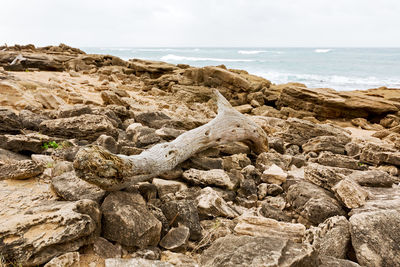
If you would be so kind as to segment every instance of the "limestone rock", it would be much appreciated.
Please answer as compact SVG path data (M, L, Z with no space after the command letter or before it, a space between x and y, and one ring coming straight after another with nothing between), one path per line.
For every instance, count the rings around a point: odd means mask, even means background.
M16 161L11 163L7 163L3 165L0 165L0 180L11 179L21 180L22 179L27 179L40 175L44 170L44 166L41 164L31 160L23 160L19 161Z
M340 168L325 166L319 164L313 163L309 163L304 169L304 178L312 183L328 190L329 190L348 175L352 174L352 171L350 170Z
M388 174L387 172L379 170L370 170L368 171L356 171L350 174L348 177L356 182L362 186L375 187L392 187L393 183L398 183L400 180L400 178Z
M348 178L345 178L337 183L332 189L334 191L336 196L344 203L347 208L357 208L365 204L368 194L362 187L352 180Z
M53 138L42 134L36 133L30 133L25 135L0 135L0 147L9 150L16 152L28 152L40 154L44 151L43 144L53 141L58 142L61 140L58 138Z
M220 216L229 218L233 218L239 216L238 212L228 205L218 193L210 187L206 187L199 192L201 193L196 199L197 207L199 214L207 216L217 217Z
M348 260L340 259L332 257L326 256L320 256L319 259L319 267L331 267L335 266L346 267L360 267L360 265L354 262Z
M185 254L180 253L176 253L169 251L163 251L161 255L161 261L170 263L176 267L199 267L198 263L192 258Z
M398 266L400 262L400 249L398 245L400 241L400 233L398 230L398 226L400 223L400 212L395 210L379 210L372 212L365 212L354 215L350 217L350 228L352 244L354 248L358 262L363 266Z
M349 169L358 170L364 170L368 168L363 164L356 160L351 157L343 155L334 154L331 152L321 152L317 159L315 161L322 165L336 167Z
M126 131L128 139L132 141L139 147L144 147L144 146L159 142L162 139L157 135L155 133L155 129L150 128L145 126L143 126L139 123L135 123L130 125L129 125Z
M163 124L167 121L172 120L169 116L162 112L158 111L153 111L155 112L143 112L135 114L135 121L149 127L158 129L162 128Z
M335 258L344 259L348 256L346 254L349 249L350 245L350 224L348 220L343 216L336 216L329 218L322 223L317 226L319 227L312 227L306 231L305 242L311 244L315 249L319 251L319 256L330 256Z
M234 233L241 235L246 235L260 237L278 237L290 239L296 242L301 243L306 230L305 226L301 224L297 224L285 222L280 222L274 219L257 216L247 215L243 215L238 218L238 222L234 229Z
M263 201L260 211L260 214L265 217L268 218L276 220L276 221L291 222L292 218L279 208L272 205L267 201Z
M278 166L274 164L273 165L264 171L261 177L261 180L268 183L273 184L281 185L282 183L286 182L287 174Z
M0 134L16 134L20 133L20 129L22 128L22 125L19 117L11 110L4 108L0 108Z
M158 260L149 260L140 258L122 259L116 258L112 258L110 259L106 259L105 262L105 267L173 267L175 266L167 262L163 262Z
M318 266L316 253L308 246L296 243L287 239L276 237L262 237L240 236L229 235L218 239L202 254L201 261L201 266L209 267L234 266L250 266L254 267L259 266L310 266L308 267Z
M288 170L290 165L292 161L292 157L288 155L282 155L278 153L274 152L264 152L259 155L258 156L256 162L256 167L261 171L263 171L267 169L273 165L277 165L278 166L282 169L284 170Z
M114 245L112 243L101 237L98 237L94 240L93 245L93 252L98 255L104 258L117 258L121 257L121 248Z
M89 199L97 202L98 204L105 197L106 192L98 187L87 182L77 177L74 171L66 172L52 178L52 184L53 188L57 194L63 198L64 200L73 201L84 199Z
M377 165L385 164L389 164L397 166L400 166L400 152L390 147L369 143L363 148L363 149L360 156L360 161L370 163Z
M59 111L58 112L58 118L66 118L80 116L86 114L92 114L92 112L93 112L91 107L87 105L75 105L71 107L69 106L61 107Z
M176 228L173 228L162 238L160 242L160 246L166 249L174 251L184 250L186 248L190 233L189 228L185 226L180 226Z
M179 191L186 189L187 187L185 183L176 181L159 179L160 178L154 178L152 182L152 184L156 186L158 194L158 195L162 200L164 196L171 193L174 194Z
M160 239L161 227L161 222L155 218L153 214L147 208L144 200L140 195L116 191L118 192L113 192L108 195L101 206L101 210L103 214L103 236L107 239L114 241L127 246L136 246L142 248L153 245L153 246L157 245Z
M201 237L201 227L198 212L194 202L190 200L175 200L164 203L161 208L164 214L171 226L178 227L179 224L184 225L188 227L190 231L190 240L199 240Z
M288 201L292 204L293 208L309 221L315 224L321 223L330 217L337 215L345 215L346 213L342 208L338 201L334 197L332 193L313 184L306 182L298 182L298 183L291 185L288 190L287 197Z
M0 221L0 250L5 259L12 262L18 262L25 266L34 266L42 264L57 256L67 252L78 250L81 246L89 244L95 235L98 235L100 227L100 211L96 202L89 200L83 200L72 202L56 201L54 196L47 184L42 184L37 181L32 179L21 181L0 181L0 198L4 201L0 209L0 217L8 219Z
M304 153L313 152L329 151L335 154L345 154L345 149L346 141L348 141L348 139L342 139L338 138L335 136L319 136L312 138L306 143L302 145L302 150L303 148Z
M231 180L229 176L224 170L216 169L205 171L193 169L189 169L183 173L182 177L189 182L198 185L213 185L232 190L235 186L235 185Z
M105 135L100 135L98 139L96 141L97 145L102 146L112 153L117 154L119 149L118 145L116 141L113 137Z
M223 164L224 170L228 171L235 170L240 170L251 164L251 160L248 158L246 154L233 154L235 155L228 156L223 158Z
M80 256L79 252L69 252L54 258L43 266L46 267L66 267L64 266L73 267L80 267Z
M19 114L19 118L21 122L23 130L24 129L33 130L33 131L37 131L39 130L39 126L42 121L50 119L47 116L36 114L28 110L21 110Z

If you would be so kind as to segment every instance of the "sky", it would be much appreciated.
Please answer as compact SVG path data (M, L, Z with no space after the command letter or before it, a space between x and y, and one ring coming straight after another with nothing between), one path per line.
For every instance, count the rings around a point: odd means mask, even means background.
M38 46L65 44L78 47L245 47L400 47L400 0L394 0L230 0L77 0L1 0L0 31L0 44L25 44L32 43Z

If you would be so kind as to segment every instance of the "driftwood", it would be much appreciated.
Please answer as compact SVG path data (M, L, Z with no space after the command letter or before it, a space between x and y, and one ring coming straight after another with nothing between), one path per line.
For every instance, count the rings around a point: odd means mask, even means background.
M217 116L205 125L183 133L171 142L158 144L145 151L138 155L127 156L113 154L101 147L92 145L82 148L77 154L75 158L74 165L77 175L81 178L106 190L111 191L123 189L131 184L148 180L172 169L198 152L219 145L237 141L243 141L251 147L254 152L260 153L268 150L268 143L266 133L254 122L233 108L227 100L216 90L214 92L217 98L218 112Z

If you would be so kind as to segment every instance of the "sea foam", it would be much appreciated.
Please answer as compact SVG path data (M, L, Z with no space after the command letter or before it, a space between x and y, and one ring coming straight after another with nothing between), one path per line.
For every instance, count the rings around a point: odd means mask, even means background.
M333 50L331 49L315 49L314 52L317 53L327 53Z
M161 58L162 61L206 61L225 62L252 62L256 60L246 59L231 59L219 58L199 57L194 57L180 56L172 54L169 54L162 57Z

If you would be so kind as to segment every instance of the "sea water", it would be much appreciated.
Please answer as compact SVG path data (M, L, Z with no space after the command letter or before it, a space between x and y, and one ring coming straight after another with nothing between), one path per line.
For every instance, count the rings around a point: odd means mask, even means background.
M338 90L353 90L374 88L384 86L391 88L400 88L400 48L153 48L119 47L84 47L83 50L88 53L105 54L114 55L126 60L134 58L163 61L175 64L181 63L199 67L204 66L212 66L224 64L227 68L242 69L254 74L265 78L276 84L291 82L303 83L309 87L317 87L332 88Z

